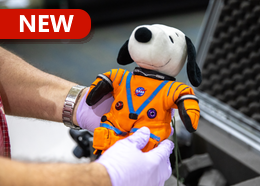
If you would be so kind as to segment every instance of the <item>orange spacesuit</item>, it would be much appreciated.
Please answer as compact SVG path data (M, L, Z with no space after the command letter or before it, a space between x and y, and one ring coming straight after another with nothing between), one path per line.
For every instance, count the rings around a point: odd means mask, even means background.
M114 98L110 111L102 116L100 127L96 128L94 132L94 136L93 147L96 149L95 154L99 150L103 152L111 146L117 141L126 137L132 134L138 129L144 126L148 127L151 132L150 140L146 146L141 150L145 152L154 148L163 140L168 138L171 132L171 128L170 124L171 118L171 108L178 109L183 122L188 131L192 132L197 129L198 122L200 115L200 111L197 98L195 96L192 88L180 82L176 82L174 78L154 71L148 70L137 67L133 73L123 69L113 69L103 74L100 74L91 86L87 98L87 102L90 106L96 103L95 99L96 96L100 98L111 91ZM110 90L101 86L110 86Z

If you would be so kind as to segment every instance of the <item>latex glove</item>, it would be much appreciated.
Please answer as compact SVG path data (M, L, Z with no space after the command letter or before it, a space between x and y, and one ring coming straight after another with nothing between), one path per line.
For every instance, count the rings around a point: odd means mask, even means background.
M111 93L110 93L106 95L98 102L94 105L92 106L88 106L86 102L86 97L88 93L89 89L88 89L83 97L80 102L76 113L76 118L78 123L81 128L86 129L92 132L94 132L94 129L100 126L100 122L101 118L105 113L109 112L113 101L114 101L114 99Z
M124 139L117 142L102 155L96 162L100 163L105 166L110 176L111 181L113 186L163 186L165 182L170 176L172 172L169 157L175 145L169 140L165 140L160 143L158 147L148 152L144 153L141 150L148 142L150 135L150 131L147 127L143 127L138 130L132 135Z

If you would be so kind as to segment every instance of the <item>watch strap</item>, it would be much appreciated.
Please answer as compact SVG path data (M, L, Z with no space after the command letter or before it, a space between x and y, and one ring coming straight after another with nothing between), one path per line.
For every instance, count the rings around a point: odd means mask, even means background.
M86 88L85 86L77 85L71 88L65 100L63 109L62 114L62 118L64 125L73 129L80 130L81 128L73 123L73 115L75 106L80 96L82 91Z

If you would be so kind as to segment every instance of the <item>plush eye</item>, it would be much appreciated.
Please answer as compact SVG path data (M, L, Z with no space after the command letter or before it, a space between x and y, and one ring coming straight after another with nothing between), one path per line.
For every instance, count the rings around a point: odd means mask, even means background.
M177 37L179 37L179 36L176 32Z
M171 36L169 36L170 39L173 44L174 42Z

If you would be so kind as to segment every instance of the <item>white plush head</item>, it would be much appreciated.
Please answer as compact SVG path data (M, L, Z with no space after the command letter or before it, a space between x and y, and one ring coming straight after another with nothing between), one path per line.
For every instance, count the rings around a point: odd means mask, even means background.
M187 55L187 49L185 37L184 33L177 29L163 25L145 25L137 27L132 33L129 40L128 47L129 53L131 57L140 67L157 71L170 76L175 77L181 70L185 62ZM142 42L138 41L138 37L142 38L143 33L151 31L151 39L147 42Z
M188 37L184 33L179 30L175 28L163 25L157 24L152 25L142 25L135 28L132 33L128 41L124 44L120 50L118 57L118 63L124 65L128 64L134 61L139 66L143 68L153 70L173 77L177 76L183 67L188 55L188 59L187 70L189 79L194 86L198 86L201 81L201 76L200 71L196 63L196 52L194 47L192 43Z

